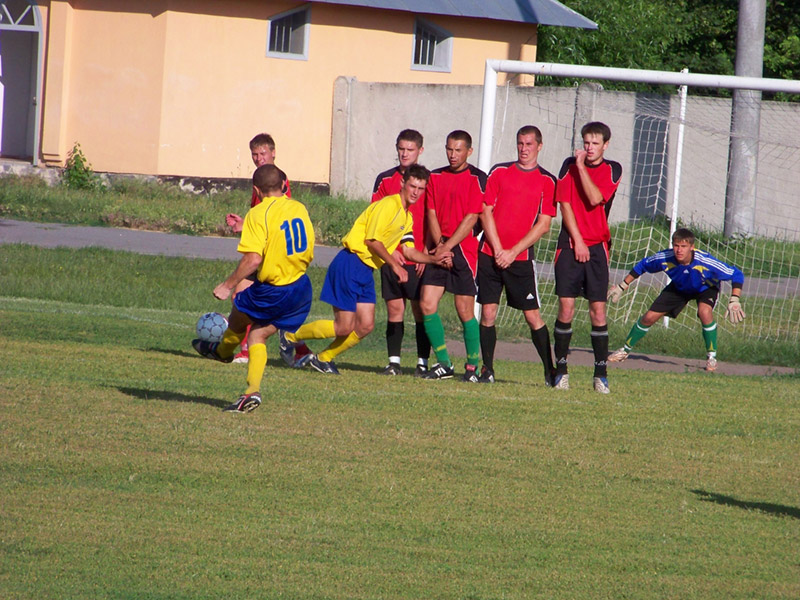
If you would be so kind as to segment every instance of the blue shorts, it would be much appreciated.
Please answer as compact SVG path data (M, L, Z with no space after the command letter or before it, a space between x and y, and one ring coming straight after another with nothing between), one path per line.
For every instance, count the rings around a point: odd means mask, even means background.
M238 294L234 299L234 306L257 323L263 325L273 325L280 329L294 333L305 321L311 309L312 297L312 286L309 278L305 274L289 285L281 286L276 286L258 281Z
M376 303L376 297L373 273L373 269L362 262L358 256L346 249L342 249L335 257L328 268L320 296L321 300L342 311L356 312L357 303Z

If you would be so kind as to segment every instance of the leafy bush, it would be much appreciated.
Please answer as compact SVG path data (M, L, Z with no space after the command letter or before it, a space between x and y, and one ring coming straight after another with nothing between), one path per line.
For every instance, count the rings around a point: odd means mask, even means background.
M95 173L80 147L79 143L76 142L68 155L62 175L62 183L67 187L71 189L84 190L98 190L103 189L103 184L99 176Z

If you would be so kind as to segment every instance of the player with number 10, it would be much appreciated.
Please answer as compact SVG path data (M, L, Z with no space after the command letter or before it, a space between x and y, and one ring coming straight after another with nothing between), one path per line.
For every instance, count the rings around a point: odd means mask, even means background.
M309 315L312 299L312 287L306 271L313 258L315 239L313 228L306 207L284 195L282 171L273 165L263 165L256 170L253 177L254 188L262 201L249 210L244 220L238 251L243 255L233 273L213 289L213 296L224 301L244 278L255 273L256 281L235 296L228 327L220 343L212 343L199 339L193 340L192 345L204 357L230 363L236 349L247 335L250 355L247 376L247 388L237 401L224 410L236 412L250 412L261 404L260 386L267 361L266 339L279 330L295 331ZM246 329L251 324L249 335Z

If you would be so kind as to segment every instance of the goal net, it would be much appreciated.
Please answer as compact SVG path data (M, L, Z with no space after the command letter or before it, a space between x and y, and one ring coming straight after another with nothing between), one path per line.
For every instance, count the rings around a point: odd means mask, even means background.
M736 327L736 336L761 340L800 341L800 149L795 137L800 128L800 102L753 101L760 116L758 135L750 145L749 163L755 168L754 217L751 229L745 234L725 235L726 194L729 184L730 148L737 135L731 133L732 99L694 95L691 85L665 94L605 91L600 78L573 88L497 86L487 63L486 86L494 86L495 97L488 108L486 87L478 164L484 169L513 155L516 129L523 124L536 124L543 132L544 144L539 163L557 176L562 160L580 145L580 126L593 119L608 123L613 133L606 156L623 164L623 179L610 212L612 235L611 282L619 282L638 260L670 246L671 231L677 226L690 227L697 237L696 247L740 268L746 276L742 302L748 318ZM665 275L646 275L635 282L618 304L608 304L609 323L628 326L648 309L651 302L668 281ZM539 270L543 317L551 323L558 312L551 271L560 221L537 246L537 266ZM524 332L526 327L518 312L501 305L497 323ZM698 329L693 303L678 318L665 322L667 327ZM731 288L725 282L716 311L720 330L733 331L733 327L722 318ZM511 64L510 72L538 73L533 66L546 64L497 60L501 67ZM800 94L799 82L781 82L796 86L780 89ZM590 67L593 73L625 70ZM709 87L711 76L693 76ZM633 82L636 73L654 73L629 71L625 79ZM740 79L718 76L712 83ZM668 74L671 83L682 74ZM586 310L575 314L584 319Z

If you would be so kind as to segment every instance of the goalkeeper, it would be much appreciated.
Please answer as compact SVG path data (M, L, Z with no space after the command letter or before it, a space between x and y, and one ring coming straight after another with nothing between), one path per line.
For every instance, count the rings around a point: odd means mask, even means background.
M706 371L715 371L717 366L716 354L717 348L717 325L714 319L713 310L719 295L721 281L730 281L732 290L725 316L734 324L742 321L746 317L739 301L744 280L743 272L736 267L724 263L708 253L694 249L695 239L693 232L685 228L678 228L672 236L672 248L661 251L638 262L620 283L609 287L608 298L609 302L618 302L631 283L646 272L652 273L665 272L671 281L654 301L650 308L631 329L623 347L609 355L608 362L620 362L625 360L635 344L645 336L651 326L664 316L677 317L691 299L697 302L697 314L702 326L702 331L707 353Z

